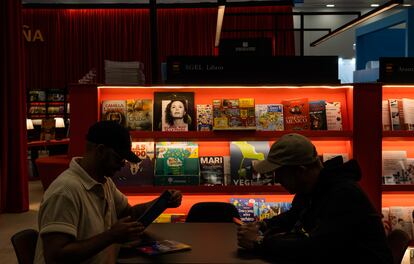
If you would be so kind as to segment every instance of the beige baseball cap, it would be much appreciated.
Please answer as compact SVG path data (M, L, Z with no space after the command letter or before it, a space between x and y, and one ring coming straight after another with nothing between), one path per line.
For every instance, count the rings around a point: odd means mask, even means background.
M274 171L279 168L283 166L302 165L309 165L318 160L318 155L315 147L309 139L299 134L292 133L284 135L277 140L271 147L266 160L258 162L254 166L255 170L260 173L266 173Z

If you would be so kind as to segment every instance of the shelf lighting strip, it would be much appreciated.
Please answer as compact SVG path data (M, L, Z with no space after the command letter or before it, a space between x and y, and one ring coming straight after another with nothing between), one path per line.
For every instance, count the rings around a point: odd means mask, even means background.
M119 85L121 86L99 86L96 88L101 89L117 88L126 89L133 89L137 88L144 89L152 89L156 88L161 89L205 89L209 88L218 89L226 88L224 89L249 89L253 88L270 89L281 88L296 89L303 88L308 89L312 88L312 89L316 88L331 89L351 89L354 87L349 85L343 86L326 86L320 85L306 86L125 86Z

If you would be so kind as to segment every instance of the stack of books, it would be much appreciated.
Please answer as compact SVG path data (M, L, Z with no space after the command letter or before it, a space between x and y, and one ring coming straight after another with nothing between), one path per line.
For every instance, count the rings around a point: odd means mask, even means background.
M105 60L105 84L132 84L141 85L145 84L145 76L143 72L144 64L138 61L133 61L125 62Z

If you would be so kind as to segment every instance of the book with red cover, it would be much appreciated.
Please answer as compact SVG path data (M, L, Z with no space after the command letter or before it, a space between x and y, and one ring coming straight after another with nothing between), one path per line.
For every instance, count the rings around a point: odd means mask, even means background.
M300 98L296 99L282 100L284 116L284 130L309 130L310 128L309 111L309 107L308 98Z

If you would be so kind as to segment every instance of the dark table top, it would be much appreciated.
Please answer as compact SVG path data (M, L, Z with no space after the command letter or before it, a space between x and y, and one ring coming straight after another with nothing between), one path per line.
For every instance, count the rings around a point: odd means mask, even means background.
M145 232L151 239L160 240L168 239L177 241L191 245L191 250L171 253L155 256L146 256L133 253L134 251L121 252L118 261L120 263L255 263L260 264L269 262L260 258L242 249L238 248L237 241L237 226L232 223L179 223L175 224L151 224Z

